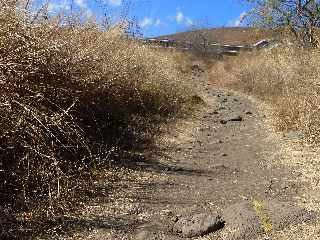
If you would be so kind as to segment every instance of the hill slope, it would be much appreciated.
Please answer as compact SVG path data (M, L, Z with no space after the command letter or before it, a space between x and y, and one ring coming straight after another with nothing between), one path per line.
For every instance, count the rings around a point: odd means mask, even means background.
M174 34L163 36L157 37L160 39L168 38L180 41L190 41L194 36L200 32L202 35L206 37L209 41L227 44L250 44L255 43L265 38L270 38L274 36L275 32L268 30L264 30L255 28L239 27L231 27L229 28L222 28L206 29L189 31L185 32L181 32Z

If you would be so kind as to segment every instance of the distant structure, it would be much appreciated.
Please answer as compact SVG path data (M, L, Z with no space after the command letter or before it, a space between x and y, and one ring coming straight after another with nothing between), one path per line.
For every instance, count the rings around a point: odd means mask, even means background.
M176 43L177 42L173 39L161 39L151 38L147 38L149 39L144 39L144 43L147 44L149 44L155 46L166 48L175 47Z
M209 52L223 56L225 55L228 56L236 56L242 52L248 52L256 50L260 50L271 46L276 46L276 40L264 39L254 44L246 45L228 45L217 43L210 43L205 46L208 48ZM175 48L181 50L188 51L192 51L193 47L192 42L188 41L182 42L184 41L179 41L172 39L162 39L152 38L148 38L143 40L145 44L151 45L152 47L161 48Z
M271 44L269 43L272 41L265 39L262 40L254 44L253 45L254 48L259 49L266 47Z

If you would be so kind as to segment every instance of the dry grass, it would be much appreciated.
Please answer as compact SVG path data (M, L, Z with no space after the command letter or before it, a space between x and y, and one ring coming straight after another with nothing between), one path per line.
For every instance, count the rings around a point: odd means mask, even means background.
M189 107L189 100L192 94L182 81L183 75L177 68L175 60L168 53L148 48L134 40L127 39L124 33L125 24L120 24L104 31L97 23L78 21L71 24L61 17L42 18L40 13L36 20L27 13L18 10L8 1L0 1L0 106L1 110L0 123L0 194L1 201L6 199L16 207L32 207L35 198L41 199L47 214L52 213L55 200L73 196L78 192L77 182L93 178L90 174L100 167L120 159L122 152L130 152L142 149L153 141L161 124L176 116Z
M268 115L267 122L272 122L276 127L276 132L281 131L296 131L301 134L308 144L303 144L296 138L281 139L279 143L281 151L269 160L270 167L285 166L294 169L299 172L299 176L296 180L299 184L304 183L304 187L299 192L295 199L297 204L309 210L319 212L319 159L320 127L319 121L320 113L320 69L319 65L320 53L318 49L310 50L297 49L292 47L269 50L258 53L251 53L228 59L223 62L217 62L212 67L210 73L212 83L217 86L234 89L256 97L266 103L262 110L266 111L265 106L268 106ZM319 218L315 223L292 226L280 231L276 231L269 236L272 239L286 240L287 239L319 239Z
M319 120L320 114L320 67L318 63L320 58L320 52L317 50L310 51L291 48L283 48L270 51L245 55L215 64L211 70L211 80L216 84L225 87L229 87L255 96L265 101L273 106L275 115L275 123L278 129L283 131L296 130L300 131L305 134L305 139L311 142L320 142L319 132L320 128Z

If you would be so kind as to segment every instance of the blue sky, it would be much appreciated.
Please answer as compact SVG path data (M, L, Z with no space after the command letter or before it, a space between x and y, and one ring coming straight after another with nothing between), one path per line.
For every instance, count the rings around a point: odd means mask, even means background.
M244 3L244 0L131 0L131 4L129 8L129 16L136 19L140 26L144 36L148 37L168 34L192 29L194 27L209 27L232 26L237 26L241 25L240 21L241 19L249 9L248 5ZM106 6L106 8L102 8L98 5L97 5L95 0L74 0L74 8L80 8L87 12L90 15L101 15L104 11L108 14L121 14L125 8L127 0L101 0ZM50 8L53 12L63 8L68 8L68 5L71 0L50 0Z

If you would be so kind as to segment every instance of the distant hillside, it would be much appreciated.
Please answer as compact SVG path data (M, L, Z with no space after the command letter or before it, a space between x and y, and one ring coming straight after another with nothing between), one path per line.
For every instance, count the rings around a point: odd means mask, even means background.
M197 30L185 32L180 32L175 34L163 36L158 37L158 39L170 38L179 41L191 41L195 34L199 32L206 36L209 41L221 43L226 44L250 44L255 43L265 38L272 38L276 33L270 30L265 30L253 28L237 27L229 28L219 28L209 29Z

